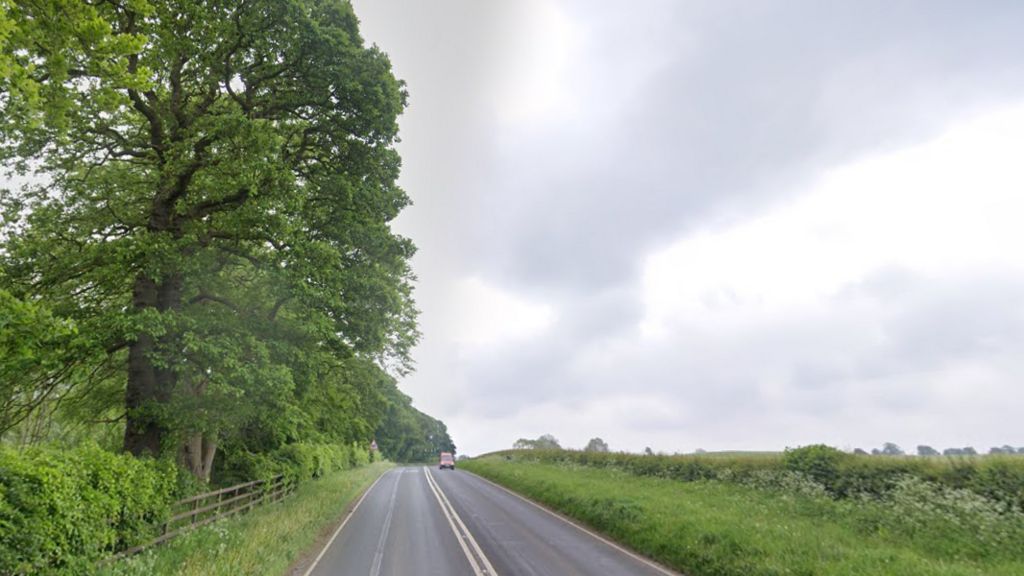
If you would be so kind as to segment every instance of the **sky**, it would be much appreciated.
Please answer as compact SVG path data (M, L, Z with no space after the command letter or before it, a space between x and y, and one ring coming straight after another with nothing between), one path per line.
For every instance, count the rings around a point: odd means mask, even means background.
M420 248L413 262L423 338L414 352L417 370L399 383L418 408L445 421L460 452L472 455L511 447L516 439L552 434L566 447L581 448L593 436L625 451L774 450L816 443L869 450L893 441L904 448L1024 445L1024 352L1024 58L1024 4L1017 2L819 2L467 0L353 0L365 39L390 55L396 75L407 82L411 102L401 121L402 184L414 202L394 224Z

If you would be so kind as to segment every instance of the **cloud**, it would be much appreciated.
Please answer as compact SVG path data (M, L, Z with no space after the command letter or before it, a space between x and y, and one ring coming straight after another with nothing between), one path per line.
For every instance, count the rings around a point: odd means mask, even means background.
M416 259L424 340L416 352L420 371L402 384L421 408L444 417L464 450L502 449L519 437L551 432L574 446L600 435L615 449L774 448L810 441L869 447L890 440L905 443L1011 443L1021 396L1012 392L1024 368L1013 352L1021 340L1023 261L1011 247L1022 245L1019 149L1024 149L1024 38L1017 30L1024 8L1014 3L904 2L827 3L645 2L642 9L611 2L424 3L355 1L367 37L381 45L409 84L412 104L402 123L403 184L416 203L396 224L421 247Z
M489 285L475 277L462 280L457 284L454 296L460 304L457 317L453 319L453 341L460 345L470 347L482 347L508 343L538 336L552 324L555 314L551 307L527 301Z

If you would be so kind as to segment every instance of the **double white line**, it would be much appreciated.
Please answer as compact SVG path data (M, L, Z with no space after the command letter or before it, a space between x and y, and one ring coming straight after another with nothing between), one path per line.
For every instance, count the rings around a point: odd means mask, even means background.
M423 467L428 485L435 496L458 541L463 552L470 564L476 576L497 576L497 573L481 549L479 545L456 512L427 467Z

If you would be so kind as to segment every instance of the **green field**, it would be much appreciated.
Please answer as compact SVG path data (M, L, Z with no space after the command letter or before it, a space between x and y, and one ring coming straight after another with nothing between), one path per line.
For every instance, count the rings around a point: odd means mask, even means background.
M541 462L529 456L503 454L463 462L461 466L576 519L639 552L691 576L819 575L1024 575L1024 515L1017 509L967 490L955 489L911 476L902 476L881 496L855 495L839 498L805 475L782 471L764 471L761 482L696 479L689 481L641 475L610 466L596 467L553 457Z
M168 543L104 568L100 573L104 576L124 576L163 575L192 576L281 575L303 554L310 552L324 532L334 526L350 503L377 478L393 465L386 462L379 462L368 466L335 472L323 478L302 483L293 495L280 502L261 507L243 516L218 522L178 537Z

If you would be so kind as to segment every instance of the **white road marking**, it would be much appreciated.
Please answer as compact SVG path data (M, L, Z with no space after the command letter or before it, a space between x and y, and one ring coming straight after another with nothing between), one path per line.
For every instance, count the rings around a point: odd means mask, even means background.
M336 538L366 497L383 477L391 473L390 471L378 477L362 495L359 500L336 530L323 548L302 576L310 576L322 558L333 543Z
M491 564L477 542L463 522L433 477L428 467L423 467L428 485L433 492L457 539L476 576L497 576L497 572ZM472 549L472 553L467 546L467 542Z
M381 533L375 555L370 574L372 576L379 576L384 555L384 550L392 521L398 489L401 479L404 474L404 470L399 473L399 477L396 481L388 505L388 510Z
M515 492L488 479L471 472L466 472L495 487L521 500L554 517L584 533L608 545L622 553L650 567L667 576L680 576L679 573L671 571L660 565L629 550L606 538L574 522L568 518L549 509Z

